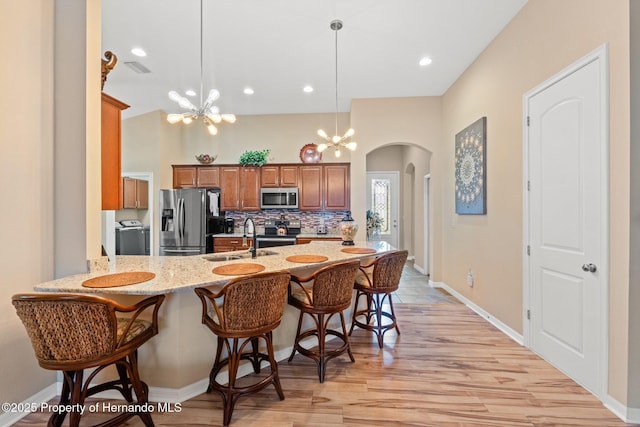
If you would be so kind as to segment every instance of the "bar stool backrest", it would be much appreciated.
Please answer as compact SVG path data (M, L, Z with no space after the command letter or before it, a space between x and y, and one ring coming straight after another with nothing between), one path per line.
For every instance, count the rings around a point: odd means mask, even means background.
M406 262L408 255L408 251L404 250L402 251L396 251L383 255L376 260L374 266L372 287L375 288L394 290L398 288L403 268Z
M313 287L313 305L317 307L326 307L341 306L345 305L349 306L353 295L353 285L354 279L359 267L359 261L353 261L325 267L315 275Z

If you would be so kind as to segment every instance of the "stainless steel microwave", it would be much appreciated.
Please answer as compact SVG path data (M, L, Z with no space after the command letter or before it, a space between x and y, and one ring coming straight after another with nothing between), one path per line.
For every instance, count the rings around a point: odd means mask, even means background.
M297 209L299 205L298 202L298 188L261 188L260 192L261 208L264 209Z

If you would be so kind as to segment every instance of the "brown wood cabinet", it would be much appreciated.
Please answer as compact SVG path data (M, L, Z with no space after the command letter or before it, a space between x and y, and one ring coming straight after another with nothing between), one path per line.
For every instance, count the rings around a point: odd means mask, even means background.
M321 210L336 211L344 211L350 209L350 164L337 163L335 164L301 166L299 168L299 209L315 211Z
M121 111L130 107L128 105L102 92L101 111L101 178L102 210L116 210L121 209L123 202L123 194L121 174Z
M255 211L260 210L260 168L251 166L222 166L220 170L221 204L221 210Z
M220 187L220 167L216 166L179 165L173 165L173 188L199 188Z
M299 210L310 210L315 211L323 209L322 196L323 190L322 169L322 165L315 165L311 166L299 166L299 173L300 182L299 191Z
M220 252L224 252L241 250L246 248L242 246L242 237L214 237L214 253Z
M220 168L216 166L200 166L202 167L197 167L196 180L198 187L220 187Z
M261 167L261 187L298 187L298 174L299 166L295 165L265 165Z
M126 177L123 177L123 202L122 209L148 209L148 181Z
M325 210L342 211L350 210L350 168L348 164L326 164L323 168L324 189L323 192L323 206Z
M317 240L324 241L340 241L343 239L335 237L328 238L326 237L310 238L304 237L306 238L297 238L296 240L296 244L307 244L311 242L312 241L319 241Z

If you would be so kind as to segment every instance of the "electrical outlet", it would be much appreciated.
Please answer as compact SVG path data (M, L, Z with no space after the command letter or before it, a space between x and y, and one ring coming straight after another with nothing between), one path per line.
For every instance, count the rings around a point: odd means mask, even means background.
M473 287L474 283L474 279L473 272L470 268L467 274L467 283L469 287Z

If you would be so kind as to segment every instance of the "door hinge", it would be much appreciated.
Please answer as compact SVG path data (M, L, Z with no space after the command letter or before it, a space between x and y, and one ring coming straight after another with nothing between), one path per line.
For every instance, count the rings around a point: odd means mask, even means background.
M530 310L528 308L526 313L527 317L527 320L530 320L531 318L530 314Z
M531 246L527 245L526 250L528 256L530 256L530 247Z
M530 116L527 116L526 123L527 126L530 126Z
M530 191L530 181L527 181L527 191Z

